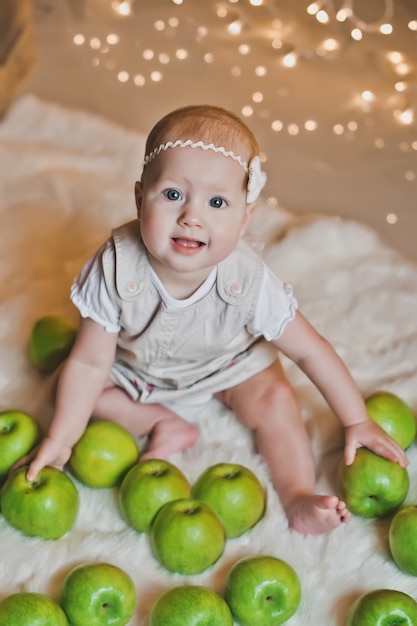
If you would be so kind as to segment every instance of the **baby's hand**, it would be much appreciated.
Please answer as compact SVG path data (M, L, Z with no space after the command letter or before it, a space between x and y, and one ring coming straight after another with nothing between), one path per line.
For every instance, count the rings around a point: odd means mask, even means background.
M344 456L346 465L352 465L356 454L356 450L360 447L365 447L377 454L391 461L396 462L402 467L408 466L408 459L403 449L378 425L370 419L365 420L365 421L346 427L345 432L345 443Z
M34 459L30 464L26 476L28 481L32 482L36 480L39 472L46 466L51 466L62 470L65 463L69 460L71 453L71 448L64 444L59 443L49 437L46 437L41 444Z

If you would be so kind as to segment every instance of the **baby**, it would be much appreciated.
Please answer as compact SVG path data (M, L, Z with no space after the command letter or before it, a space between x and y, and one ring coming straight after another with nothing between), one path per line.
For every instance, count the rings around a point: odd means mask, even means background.
M196 443L199 430L175 413L175 402L200 403L214 396L231 408L241 422L253 431L258 450L265 460L291 528L303 534L318 534L331 530L351 518L345 504L333 495L316 495L312 448L293 393L279 359L279 351L293 361L314 382L345 429L345 463L352 464L358 447L364 446L404 467L408 464L404 451L368 417L362 397L343 362L326 340L318 334L298 309L291 288L274 275L243 239L266 178L261 170L257 140L245 124L233 114L219 107L201 105L182 108L165 116L155 126L148 137L142 175L135 188L137 219L114 230L110 238L85 265L73 286L71 296L81 315L76 342L59 375L54 415L48 433L31 462L26 476L32 481L46 464L62 468L70 456L72 447L82 435L91 416L116 421L137 436L148 435L148 448L141 458L165 458Z

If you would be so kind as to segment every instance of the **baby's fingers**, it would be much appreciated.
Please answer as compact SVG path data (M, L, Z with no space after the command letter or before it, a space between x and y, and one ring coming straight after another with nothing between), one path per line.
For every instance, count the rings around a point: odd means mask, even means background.
M36 458L29 466L26 476L27 480L30 482L34 482L36 479L39 473L43 468L44 464Z
M354 461L358 447L360 447L361 446L356 443L356 441L349 441L345 443L344 454L344 461L346 466L347 466L351 465Z
M403 468L407 467L409 462L404 450L392 439L386 439L378 442L372 447L372 451L388 460L398 463Z

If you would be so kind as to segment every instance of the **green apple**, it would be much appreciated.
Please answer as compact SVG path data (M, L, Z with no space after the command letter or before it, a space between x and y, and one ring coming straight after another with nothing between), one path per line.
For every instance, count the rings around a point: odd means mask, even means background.
M391 513L401 505L407 495L409 487L409 476L407 470L396 463L388 460L376 454L365 448L359 448L356 453L355 459L351 466L346 466L342 460L339 470L339 484L342 498L351 512L356 515L368 518L378 518L383 517Z
M197 585L182 585L171 589L160 596L153 605L149 618L149 626L233 626L234 623L230 609L224 599L212 589Z
M137 461L139 456L138 446L134 437L122 426L110 421L97 419L90 422L87 426L82 436L74 446L69 461L69 468L72 474L83 484L93 488L109 488L120 484L126 474Z
M51 315L40 318L36 322L31 331L29 342L29 361L36 369L43 373L51 373L59 366L68 355L71 350L76 338L77 330L76 326L64 317L57 315Z
M182 498L189 498L191 491L191 484L182 472L175 466L165 460L153 459L148 459L133 466L123 479L119 492L119 508L125 520L131 527L140 532L148 532L153 519L160 508L166 503L172 500Z
M132 579L123 569L108 563L98 562L81 564L73 568L64 579L61 595L61 604L71 626L124 626L132 619L136 605L136 590Z
M3 626L68 626L68 621L62 608L51 598L45 594L30 592L20 592L8 596L0 601L0 624Z
M22 457L29 453L40 440L42 434L41 429L37 422L30 416L23 412L18 410L6 410L0 413L0 481L6 476L13 465Z
M160 563L170 571L188 575L201 573L217 561L223 552L225 541L225 533L223 525L214 511L204 503L192 498L182 498L166 503L157 513L150 528L150 539L153 552Z
M226 578L225 599L231 609L233 616L240 626L279 626L288 620L298 609L301 599L301 586L298 576L293 568L283 560L267 555L257 555L240 558L230 569Z
M215 511L222 522L228 538L237 537L255 525L262 518L265 508L265 491L257 476L248 468L239 464L227 463L219 463L206 469L197 480L192 489L192 497L205 502Z
M363 594L355 601L351 607L348 615L347 626L415 626L417 623L417 602L410 596L400 591L388 589L378 589Z
M417 430L417 423L414 415L411 409L401 398L394 394L386 391L376 391L367 398L365 402L366 408L370 418L380 426L404 449L410 446L415 439Z
M398 511L391 520L389 530L389 545L392 556L397 566L405 573L410 575L417 576L417 507L413 506L406 506Z
M35 481L31 482L27 480L26 475L29 466L24 466L9 475L2 489L1 496L1 510L6 521L25 535L47 539L58 539L68 532L73 526L77 516L79 504L78 492L72 480L63 472L52 467L45 467L39 473Z

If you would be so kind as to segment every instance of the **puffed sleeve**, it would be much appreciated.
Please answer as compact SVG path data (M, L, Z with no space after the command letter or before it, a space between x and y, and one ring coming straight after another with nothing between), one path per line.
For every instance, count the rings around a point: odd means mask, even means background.
M121 328L119 322L120 316L120 312L110 297L104 277L103 266L103 259L106 257L113 257L113 263L115 254L112 240L108 240L86 263L82 269L78 277L75 279L71 289L71 299L74 305L79 309L80 313L83 318L90 318L102 326L109 332L118 332Z
M266 266L264 266L264 273L258 301L253 318L249 323L247 327L249 332L256 337L263 336L269 341L277 339L283 332L287 323L294 318L298 305L296 298L294 297L291 285L284 283Z

